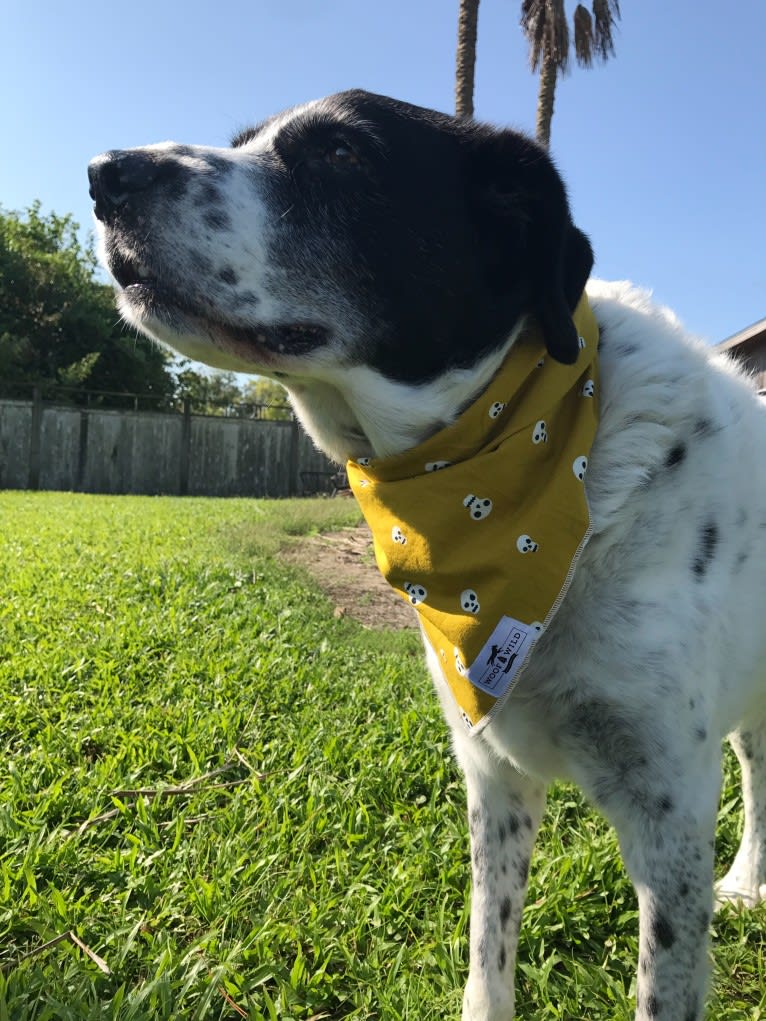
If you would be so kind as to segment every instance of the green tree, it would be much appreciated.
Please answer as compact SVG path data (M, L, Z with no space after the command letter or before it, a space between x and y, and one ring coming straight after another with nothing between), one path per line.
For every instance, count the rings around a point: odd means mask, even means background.
M171 397L175 384L166 355L150 341L128 333L118 320L112 288L95 280L96 259L91 246L81 246L77 236L77 225L69 215L43 214L38 201L22 214L0 210L0 382L7 391L20 383L40 385L45 388L61 385L96 390L154 394L161 402Z
M180 363L176 378L176 400L181 402L186 400L190 402L192 410L202 414L234 416L242 414L241 407L244 397L234 372L201 372L191 367L192 363L184 359Z
M536 119L536 135L539 142L547 148L549 144L556 85L559 75L566 73L569 66L570 34L563 0L521 0L521 25L530 45L530 62L533 72L540 71L540 78ZM620 17L619 0L593 0L592 13L582 4L577 5L573 18L575 57L580 66L591 67L595 58L603 62L614 54L613 32L616 21Z
M248 405L257 406L256 414L260 418L271 420L290 420L292 416L287 393L284 387L274 380L264 377L258 377L247 382L244 389L244 398Z
M460 0L458 19L458 40L456 60L455 101L456 117L472 119L474 112L474 88L479 0Z

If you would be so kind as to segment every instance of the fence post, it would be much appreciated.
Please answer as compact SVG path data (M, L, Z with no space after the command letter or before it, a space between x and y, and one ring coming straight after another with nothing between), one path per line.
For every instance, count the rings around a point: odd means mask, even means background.
M288 474L288 497L295 497L299 491L299 455L300 427L297 419L293 417L290 426L291 431L290 440Z
M38 490L40 481L41 459L41 440L43 409L41 389L34 386L33 393L29 463L28 486L29 490Z
M181 423L181 434L179 476L179 495L188 495L190 460L191 432L191 403L190 398L186 397L183 403L183 413Z

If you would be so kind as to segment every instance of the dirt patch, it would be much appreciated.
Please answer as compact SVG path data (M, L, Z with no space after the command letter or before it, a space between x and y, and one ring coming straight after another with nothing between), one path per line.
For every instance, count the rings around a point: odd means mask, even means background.
M370 531L366 524L307 538L283 550L281 555L287 562L299 565L310 573L324 593L333 601L336 617L348 616L371 628L394 629L417 628L416 612L388 585L379 572L375 562Z

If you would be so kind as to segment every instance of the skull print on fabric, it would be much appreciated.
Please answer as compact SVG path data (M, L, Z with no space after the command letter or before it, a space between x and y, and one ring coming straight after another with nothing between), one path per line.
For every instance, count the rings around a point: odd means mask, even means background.
M584 480L598 417L597 325L584 296L575 312L575 324L583 341L576 364L567 366L545 355L545 343L534 321L515 344L484 393L453 422L411 450L367 463L347 463L350 485L373 532L377 565L394 589L416 609L425 638L433 648L471 736L480 733L515 686L540 634L549 624L571 580L572 570L591 532Z
M580 481L584 480L587 468L587 458L584 456L579 456L574 460L572 467L573 472Z
M473 494L468 494L463 501L463 505L468 508L470 515L473 520L481 520L489 515L492 509L492 500L487 498L478 497Z
M404 582L404 589L412 605L416 606L426 601L427 596L427 590L421 585L410 582Z
M534 444L545 443L548 441L548 435L545 421L541 420L534 425L532 439Z

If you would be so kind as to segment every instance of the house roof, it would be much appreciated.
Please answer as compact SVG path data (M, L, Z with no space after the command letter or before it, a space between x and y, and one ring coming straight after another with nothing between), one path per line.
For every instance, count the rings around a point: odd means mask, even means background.
M764 318L747 327L716 345L719 350L728 350L743 345L750 346L759 343L766 343L766 318Z

